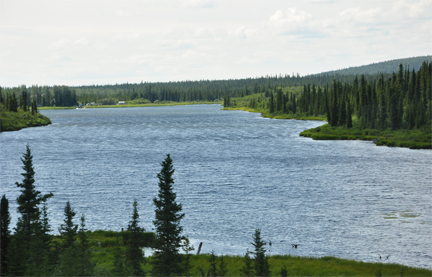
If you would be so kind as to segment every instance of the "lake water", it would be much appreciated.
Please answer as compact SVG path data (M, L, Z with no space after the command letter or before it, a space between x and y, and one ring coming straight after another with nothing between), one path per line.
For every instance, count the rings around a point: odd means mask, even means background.
M152 199L157 195L158 181L156 176L167 153L171 154L175 170L174 179L178 202L182 204L185 217L182 224L196 250L199 242L203 242L202 252L241 255L252 248L251 241L255 229L260 228L264 239L273 243L267 247L270 254L286 254L317 257L332 256L378 263L379 255L391 257L382 261L432 269L432 151L399 148L377 147L371 142L355 141L315 141L297 135L303 130L319 126L324 122L264 119L258 114L239 111L220 111L221 105L195 105L189 106L68 110L47 110L41 112L51 118L53 125L0 134L1 194L6 194L9 200L13 227L17 222L16 199L20 192L14 183L22 180L21 158L27 142L31 147L36 175L36 188L44 193L53 192L55 196L48 201L52 227L55 234L63 219L64 206L68 200L79 215L85 213L87 226L91 230L102 229L119 230L126 227L131 219L133 199L137 199L139 206L140 224L148 230L153 229L154 209ZM291 244L300 244L296 250Z

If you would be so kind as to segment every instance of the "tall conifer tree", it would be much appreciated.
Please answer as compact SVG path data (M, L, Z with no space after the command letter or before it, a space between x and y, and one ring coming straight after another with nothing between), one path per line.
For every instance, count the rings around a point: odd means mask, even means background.
M180 225L180 221L184 217L184 213L181 213L183 205L176 203L176 193L174 193L173 188L174 181L172 177L174 171L170 155L168 154L165 160L161 163L162 169L160 173L157 176L159 180L159 189L158 196L153 201L156 208L155 211L155 219L153 222L156 228L156 234L155 249L152 261L152 276L172 276L181 274L181 257L179 253L179 250L182 245L182 238L180 235L183 229Z
M0 275L3 276L7 276L8 272L8 257L7 255L10 237L9 225L11 220L9 210L9 202L5 195L3 195L1 199L0 205L1 207L1 222L0 220L1 228L1 246L0 244L1 250L1 264Z
M254 270L255 268L254 276L270 276L270 271L268 262L268 258L265 254L266 250L264 248L265 243L262 239L261 237L261 233L260 229L256 229L254 234L253 236L253 240L252 244L254 247L254 264L255 262Z
M134 276L145 276L145 272L143 271L141 267L144 263L144 254L141 248L140 241L140 234L144 229L138 226L139 220L139 216L137 207L138 205L136 200L134 200L133 207L133 212L132 219L128 226L128 231L130 232L126 247L126 264L129 268L131 272Z

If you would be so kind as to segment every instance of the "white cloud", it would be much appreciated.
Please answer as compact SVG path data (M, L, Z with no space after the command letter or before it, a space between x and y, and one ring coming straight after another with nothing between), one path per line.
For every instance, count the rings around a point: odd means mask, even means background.
M205 56L206 55L202 53L194 50L189 50L184 53L183 52L182 58L192 59L194 60L199 59Z
M71 41L66 39L63 39L59 40L51 44L51 48L56 49L63 49L68 47L71 43Z
M271 27L282 33L299 32L311 29L314 20L312 15L304 11L297 10L296 8L290 8L286 10L278 10L270 17L266 23Z
M74 41L74 44L78 46L85 46L89 45L89 43L87 39L85 38L81 38L79 39Z
M215 1L213 0L183 0L182 2L183 6L187 7L200 8L210 8L214 7L215 3Z
M129 12L122 10L118 10L114 12L114 15L118 17L125 17L129 16Z
M362 10L358 8L349 8L349 9L342 11L339 15L343 20L360 22L361 23L376 23L381 20L379 16L383 13L382 12L380 8L375 8L366 10Z

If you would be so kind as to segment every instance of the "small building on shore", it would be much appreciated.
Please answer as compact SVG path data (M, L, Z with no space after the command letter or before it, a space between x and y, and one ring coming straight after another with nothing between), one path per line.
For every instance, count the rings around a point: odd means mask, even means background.
M125 105L126 104L125 101L120 101L119 100L118 105Z

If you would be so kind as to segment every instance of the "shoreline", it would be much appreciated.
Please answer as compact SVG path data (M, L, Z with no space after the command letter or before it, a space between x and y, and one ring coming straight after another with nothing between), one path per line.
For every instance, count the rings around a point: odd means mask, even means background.
M71 109L88 109L109 108L120 108L141 107L150 107L169 106L173 106L194 105L198 105L221 104L221 102L212 102L206 101L202 102L198 102L194 101L196 102L178 102L160 103L156 104L152 103L146 104L136 104L114 105L104 105L84 106L83 108L69 107L40 107L37 109L42 110L52 110Z
M430 136L427 132L416 130L409 130L401 129L397 130L359 129L354 126L353 128L349 129L342 127L332 127L327 123L319 127L305 130L298 135L310 138L314 140L357 140L370 141L374 142L376 146L399 147L414 149L432 149L432 144ZM298 116L286 114L280 115L273 115L269 113L258 111L250 108L242 107L237 107L235 108L224 108L221 110L240 110L248 112L261 113L262 117L274 119L306 120L323 121L327 122L324 117L308 116Z

